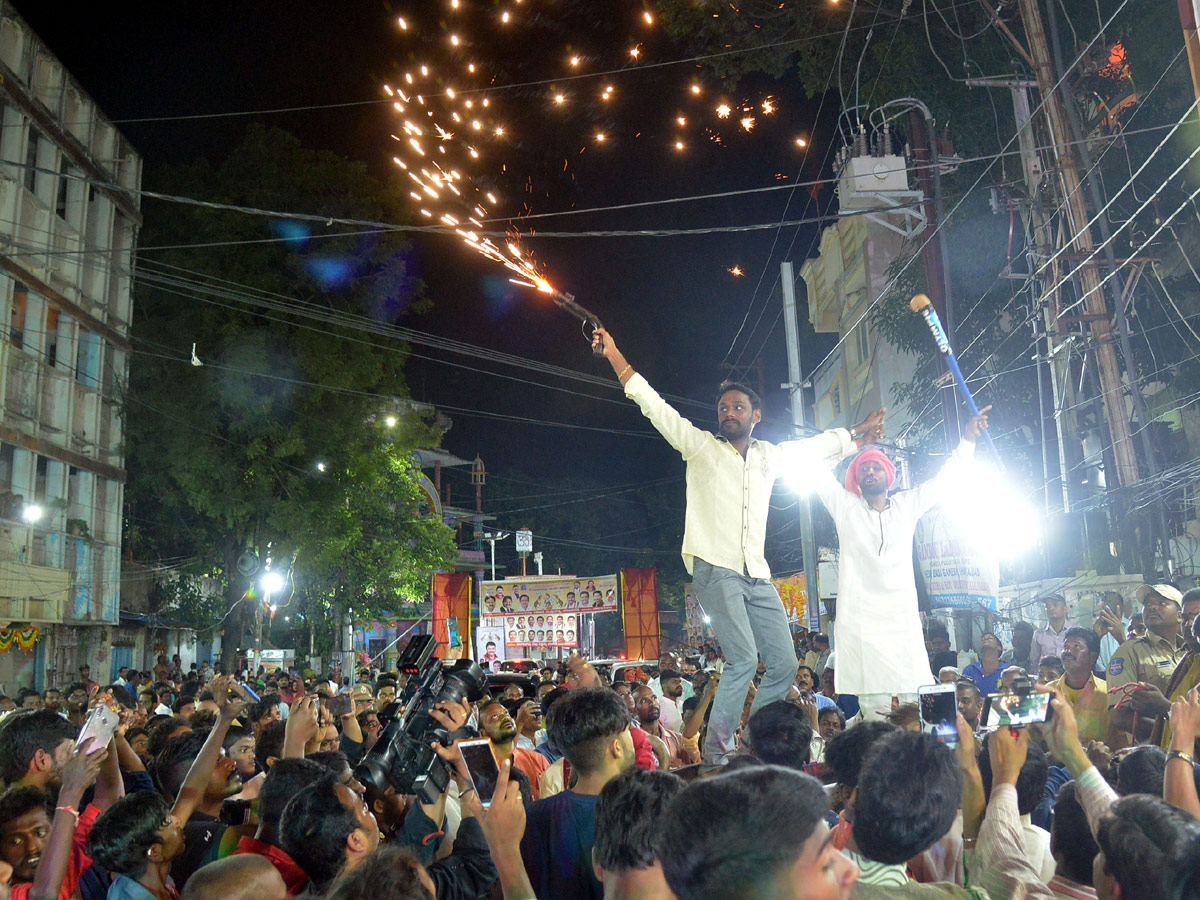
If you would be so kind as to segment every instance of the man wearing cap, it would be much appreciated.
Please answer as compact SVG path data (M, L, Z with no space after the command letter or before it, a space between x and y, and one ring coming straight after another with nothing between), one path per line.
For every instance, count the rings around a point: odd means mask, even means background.
M776 445L752 438L753 428L762 420L761 400L748 386L732 383L722 384L717 399L718 435L697 427L674 410L628 363L605 328L593 330L593 348L606 356L625 391L659 432L686 461L687 498L682 553L686 569L692 576L697 599L723 650L726 662L710 715L703 759L709 764L724 765L735 750L735 734L759 656L767 668L756 693L752 712L786 697L797 671L797 661L786 614L764 555L767 518L774 481L789 471L818 470L882 434L884 410L877 411L853 429L839 428L808 439Z
M836 693L857 695L865 718L879 718L878 710L890 710L892 696L914 699L919 686L933 682L919 615L912 550L915 529L919 518L941 499L953 468L962 466L973 456L976 438L987 425L987 407L970 421L950 461L936 477L913 490L887 495L895 479L895 467L882 450L871 446L852 460L842 487L828 470L817 473L814 489L834 519L839 539L839 595L834 637L837 658Z
M365 683L361 683L353 686L351 690L351 698L353 702L353 713L356 715L372 707L374 700L370 685Z
M1156 717L1169 715L1171 703L1164 694L1177 665L1185 653L1185 647L1179 636L1182 614L1182 593L1169 583L1139 586L1135 597L1142 605L1147 634L1122 643L1110 660L1107 676L1108 699L1113 727L1132 734L1136 743L1145 740L1149 735Z

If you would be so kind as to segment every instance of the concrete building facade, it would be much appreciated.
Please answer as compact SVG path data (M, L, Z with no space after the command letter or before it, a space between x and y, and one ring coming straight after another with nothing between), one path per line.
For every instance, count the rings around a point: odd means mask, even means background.
M870 411L887 406L889 433L900 434L912 415L895 400L893 385L911 380L916 358L901 352L875 332L868 312L888 285L888 270L894 260L915 248L911 243L925 225L917 202L923 198L920 192L909 189L906 159L889 153L874 155L861 148L849 148L841 169L838 188L840 220L822 230L817 257L806 260L799 269L806 286L810 322L818 333L836 333L843 343L812 374L815 425L821 429L853 425Z
M99 681L110 676L114 630L119 623L122 511L125 482L122 403L127 382L134 246L141 221L139 199L142 159L8 3L0 0L0 301L8 319L0 333L0 624L37 626L41 634L32 653L0 655L0 684L8 693L29 682L40 686L47 669L56 683L67 683L85 661Z

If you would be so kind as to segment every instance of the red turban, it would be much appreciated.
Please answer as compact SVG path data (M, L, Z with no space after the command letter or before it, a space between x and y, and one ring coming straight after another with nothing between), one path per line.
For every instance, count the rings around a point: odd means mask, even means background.
M887 490L891 488L895 481L896 467L883 451L874 447L870 447L857 455L851 463L846 474L845 485L847 490L861 497L861 491L858 481L858 469L861 464L870 461L879 463L885 470L887 478Z

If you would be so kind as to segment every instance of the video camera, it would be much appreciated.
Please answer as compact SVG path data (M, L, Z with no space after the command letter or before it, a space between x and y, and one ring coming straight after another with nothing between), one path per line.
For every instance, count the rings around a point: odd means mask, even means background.
M447 768L430 746L435 739L448 747L454 737L430 715L430 710L438 704L460 702L465 698L474 701L482 697L486 678L479 665L471 660L445 661L432 657L438 643L432 635L419 635L412 638L397 663L398 670L408 675L407 687L397 700L388 706L381 717L387 722L373 748L355 769L355 776L360 782L369 783L382 793L390 784L397 794L416 794L422 803L434 803L448 784L449 774Z

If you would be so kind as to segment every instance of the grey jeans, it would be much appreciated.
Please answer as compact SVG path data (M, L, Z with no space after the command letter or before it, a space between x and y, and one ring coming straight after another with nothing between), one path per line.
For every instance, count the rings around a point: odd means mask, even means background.
M749 577L726 568L716 567L696 557L693 568L693 583L697 599L709 621L726 659L712 707L703 754L706 764L724 764L735 748L735 733L741 717L748 689L761 657L766 669L753 703L752 713L765 705L785 698L796 677L798 665L783 604L774 585L768 580Z

